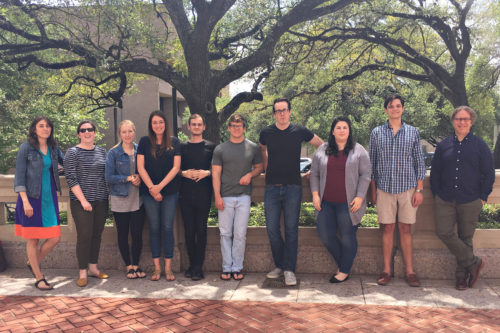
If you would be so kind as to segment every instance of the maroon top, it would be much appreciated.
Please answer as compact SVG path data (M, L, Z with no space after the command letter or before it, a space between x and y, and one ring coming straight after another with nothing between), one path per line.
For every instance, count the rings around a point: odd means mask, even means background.
M345 169L347 158L347 156L345 156L343 151L339 151L336 158L333 154L328 156L327 170L327 174L325 188L322 200L329 202L336 203L347 203L347 199L345 187Z

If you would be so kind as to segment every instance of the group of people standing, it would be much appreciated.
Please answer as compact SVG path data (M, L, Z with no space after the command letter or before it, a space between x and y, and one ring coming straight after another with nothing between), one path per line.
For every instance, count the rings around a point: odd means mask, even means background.
M371 183L371 200L377 204L379 222L381 226L384 268L377 281L381 286L390 283L393 235L397 221L406 270L405 279L410 286L419 286L420 282L413 269L411 227L416 221L417 207L422 203L425 168L418 130L403 122L404 100L400 95L390 95L383 105L389 121L373 130L370 139L370 154L355 141L350 120L346 117L334 118L326 144L309 129L290 122L291 104L285 97L273 101L273 112L276 122L261 131L258 145L245 138L246 120L240 115L232 115L228 121L229 140L217 146L203 138L205 123L201 115L193 114L188 119L189 142L182 143L170 134L164 114L158 111L151 113L148 123L148 135L135 144L135 126L129 119L121 122L118 129L120 142L107 153L95 144L96 126L90 121L82 121L77 128L79 144L69 149L64 158L53 137L53 124L45 117L36 118L29 128L28 141L21 145L16 163L15 190L19 195L16 211L16 234L28 239L27 244L28 265L36 279L35 287L44 290L52 289L40 270L40 263L60 239L59 216L56 191L60 191L58 172L62 163L70 190L70 206L77 230L77 257L80 270L77 286L87 286L87 277L108 278L97 266L101 237L108 209L108 199L116 222L119 249L126 267L127 279L143 278L147 275L139 266L144 215L148 216L154 270L150 279L157 282L162 276L161 261L163 256L166 281L175 280L171 265L174 249L173 222L178 201L182 212L189 263L185 276L195 280L204 279L203 268L207 238L207 221L213 195L218 213L222 259L221 280L244 279L243 265L250 208L252 179L265 171L266 183L264 205L267 231L275 267L267 274L268 278L283 278L288 287L298 284L295 274L298 248L298 226L302 195L302 182L299 165L302 142L307 142L318 148L312 162L310 181L319 237L337 264L337 270L329 280L333 283L342 283L349 278L357 250L356 232L367 207L366 195ZM469 131L477 116L470 107L459 107L450 115L456 133L438 143L431 172L431 188L435 198L436 232L457 259L457 289L462 290L474 285L485 263L473 253L472 240L480 209L493 189L494 171L491 153L487 145ZM281 233L280 220L284 216L284 239ZM39 239L47 239L40 247Z

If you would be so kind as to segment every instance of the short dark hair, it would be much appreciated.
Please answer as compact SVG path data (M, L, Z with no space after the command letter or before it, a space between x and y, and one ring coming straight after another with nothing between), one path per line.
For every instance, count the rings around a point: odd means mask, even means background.
M291 110L291 103L287 98L281 97L282 98L278 98L273 101L273 113L277 112L276 111L275 108L275 104L281 102L286 102L288 107L288 110Z
M400 95L396 94L392 94L388 96L387 96L384 102L384 109L387 109L388 105L394 101L394 100L398 99L400 100L403 107L405 102L403 98Z
M29 128L28 133L28 143L35 148L39 148L39 143L38 138L36 134L36 126L40 121L44 120L51 129L51 132L48 139L47 140L47 144L52 148L56 146L56 142L53 136L54 131L54 127L53 124L50 119L44 116L37 116L32 122Z
M90 124L92 128L93 128L96 133L97 131L96 126L92 120L86 119L87 120L83 120L78 124L77 129L77 134L79 134L79 131L82 125L86 124ZM79 138L79 142L81 141Z
M204 126L205 124L205 119L199 114L195 113L191 115L188 119L188 125L191 125L191 121L192 119L201 118Z
M232 125L230 124L233 123L242 123L244 128L246 128L246 119L242 116L238 114L235 114L231 116L228 121L228 126Z

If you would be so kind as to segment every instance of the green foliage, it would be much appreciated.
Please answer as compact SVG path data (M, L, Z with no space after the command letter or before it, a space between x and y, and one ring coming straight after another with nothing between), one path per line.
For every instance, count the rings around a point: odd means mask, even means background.
M479 217L478 229L500 229L500 204L487 204L484 205ZM316 226L316 218L314 214L314 208L311 202L302 203L302 205L299 220L299 226ZM249 226L265 226L264 203L258 203L256 204L252 204L250 213ZM360 224L360 228L377 228L379 227L376 207L369 206ZM218 219L217 210L213 204L209 212L208 225L211 226L218 226Z
M482 209L480 213L478 227L480 229L500 229L500 204L485 204Z
M95 112L91 114L87 113L86 104L87 100L80 95L84 95L84 88L76 88L64 98L51 95L51 93L59 92L66 81L65 77L59 72L45 71L38 68L29 68L21 73L6 64L0 62L0 115L2 120L0 124L0 173L4 173L15 168L15 159L20 144L26 140L29 125L36 116L43 115L49 117L54 124L54 136L63 151L78 143L76 128L79 122L84 119L93 119L98 127L97 140L101 139L103 135L101 131L107 127L103 111Z

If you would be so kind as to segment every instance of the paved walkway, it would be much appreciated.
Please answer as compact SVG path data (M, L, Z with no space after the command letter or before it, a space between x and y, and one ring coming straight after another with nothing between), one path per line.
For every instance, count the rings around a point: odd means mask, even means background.
M75 283L76 270L45 270L48 279L56 288L50 292L40 292L33 287L33 279L27 270L12 269L0 274L0 332L27 332L50 331L56 332L137 331L154 330L168 332L198 331L203 332L336 332L340 331L371 332L500 332L500 280L479 280L475 288L461 292L454 290L453 281L433 280L424 280L421 288L410 288L401 279L394 279L389 286L383 287L376 285L374 276L352 276L347 282L337 285L328 283L328 275L299 275L300 287L292 289L266 289L261 287L265 279L264 274L247 274L243 281L222 282L215 273L209 273L204 281L194 282L178 274L176 282L159 281L155 283L147 279L126 280L122 272L111 271L109 280L90 279L87 288L78 288Z

